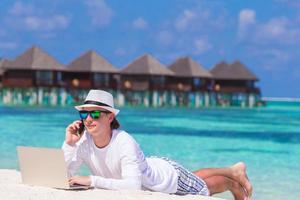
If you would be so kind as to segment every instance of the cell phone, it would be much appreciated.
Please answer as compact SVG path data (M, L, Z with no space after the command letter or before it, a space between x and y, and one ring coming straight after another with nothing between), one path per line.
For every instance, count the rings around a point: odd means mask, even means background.
M85 127L84 124L83 120L81 120L80 126L77 132L77 135L80 136L82 135Z

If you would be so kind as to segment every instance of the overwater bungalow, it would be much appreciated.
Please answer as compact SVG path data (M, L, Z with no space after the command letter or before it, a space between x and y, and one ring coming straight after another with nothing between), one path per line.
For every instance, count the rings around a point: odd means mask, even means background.
M59 86L63 86L62 77L62 71L64 71L64 66L37 46L33 46L22 54L13 60L4 62L3 67L4 71L3 78L3 86L8 87L30 87L37 86L35 87L45 86L52 87Z
M212 82L212 76L209 71L205 69L199 64L189 57L181 57L183 58L178 58L175 62L169 65L169 69L170 69L176 74L171 79L170 89L176 91L176 101L181 105L186 105L196 107L204 106L208 106L210 97L209 98Z
M31 104L47 104L50 100L53 104L57 103L58 94L52 94L57 93L56 88L64 86L62 78L62 73L64 69L63 65L61 64L48 54L40 48L35 45L27 50L22 54L14 59L15 60L4 61L3 66L3 70L4 70L2 78L3 91L3 103L9 103L18 104L24 102ZM53 97L52 101L48 98Z
M121 70L121 82L120 87L123 92L124 96L124 100L125 104L135 105L156 106L160 106L168 104L170 96L168 90L169 78L175 74L152 56L148 54L146 54L139 57Z
M66 73L64 73L64 79L66 82L66 87L71 91L73 96L76 101L82 99L86 94L83 92L83 95L80 91L86 91L91 88L100 88L106 90L112 90L116 91L118 88L119 75L118 69L109 62L104 58L94 51L90 50L85 53L74 60L69 64L68 64L66 69ZM79 92L81 94L76 94Z
M227 64L226 62L222 62L215 65L210 71L213 76L214 82L214 90L217 95L217 103L220 105L228 105L247 106L251 107L255 106L260 98L260 92L259 88L255 87L255 83L259 80L246 66L239 61L236 61L231 64Z
M178 59L167 67L152 56L148 54L144 54L131 62L120 71L96 52L91 50L86 52L68 64L66 68L51 56L37 46L33 46L12 60L0 59L0 104L37 105L70 105L77 101L82 101L90 88L97 88L107 90L115 95L116 105L120 106L127 105L137 105L158 107L159 106L181 106L196 107L221 105L222 106L235 106L250 107L258 105L261 100L260 89L254 85L259 80L249 69L239 61L229 64L222 62L218 64L210 71L205 70L201 65L189 57L183 57Z

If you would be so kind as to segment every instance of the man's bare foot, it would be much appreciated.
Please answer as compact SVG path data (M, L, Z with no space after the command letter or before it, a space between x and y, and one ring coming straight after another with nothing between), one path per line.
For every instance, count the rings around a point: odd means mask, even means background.
M235 200L246 200L248 199L247 196L246 192L242 186L237 182L236 181L232 181L229 189L233 195Z
M231 171L232 169L233 179L240 183L242 187L246 190L248 197L251 197L252 195L252 186L247 176L246 171L246 166L243 162L239 162L230 167Z

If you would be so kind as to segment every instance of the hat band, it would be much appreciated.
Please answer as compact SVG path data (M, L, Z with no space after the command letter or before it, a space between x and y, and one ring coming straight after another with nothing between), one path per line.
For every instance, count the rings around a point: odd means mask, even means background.
M111 107L113 106L107 105L107 104L95 101L87 100L89 101L85 101L84 104L92 104L100 106L106 106Z

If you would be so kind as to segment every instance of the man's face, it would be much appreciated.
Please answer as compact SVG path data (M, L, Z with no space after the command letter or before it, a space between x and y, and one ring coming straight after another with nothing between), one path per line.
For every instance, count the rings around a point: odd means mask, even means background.
M106 110L100 109L96 107L91 107L89 108L85 108L84 111L92 112L90 111L96 111L93 119L93 114L89 113L86 119L83 119L85 127L90 134L94 136L103 134L108 132L109 129L110 131L110 125L114 117L113 113L108 113ZM96 115L97 117L97 112L100 111L100 113L99 118L95 117Z

